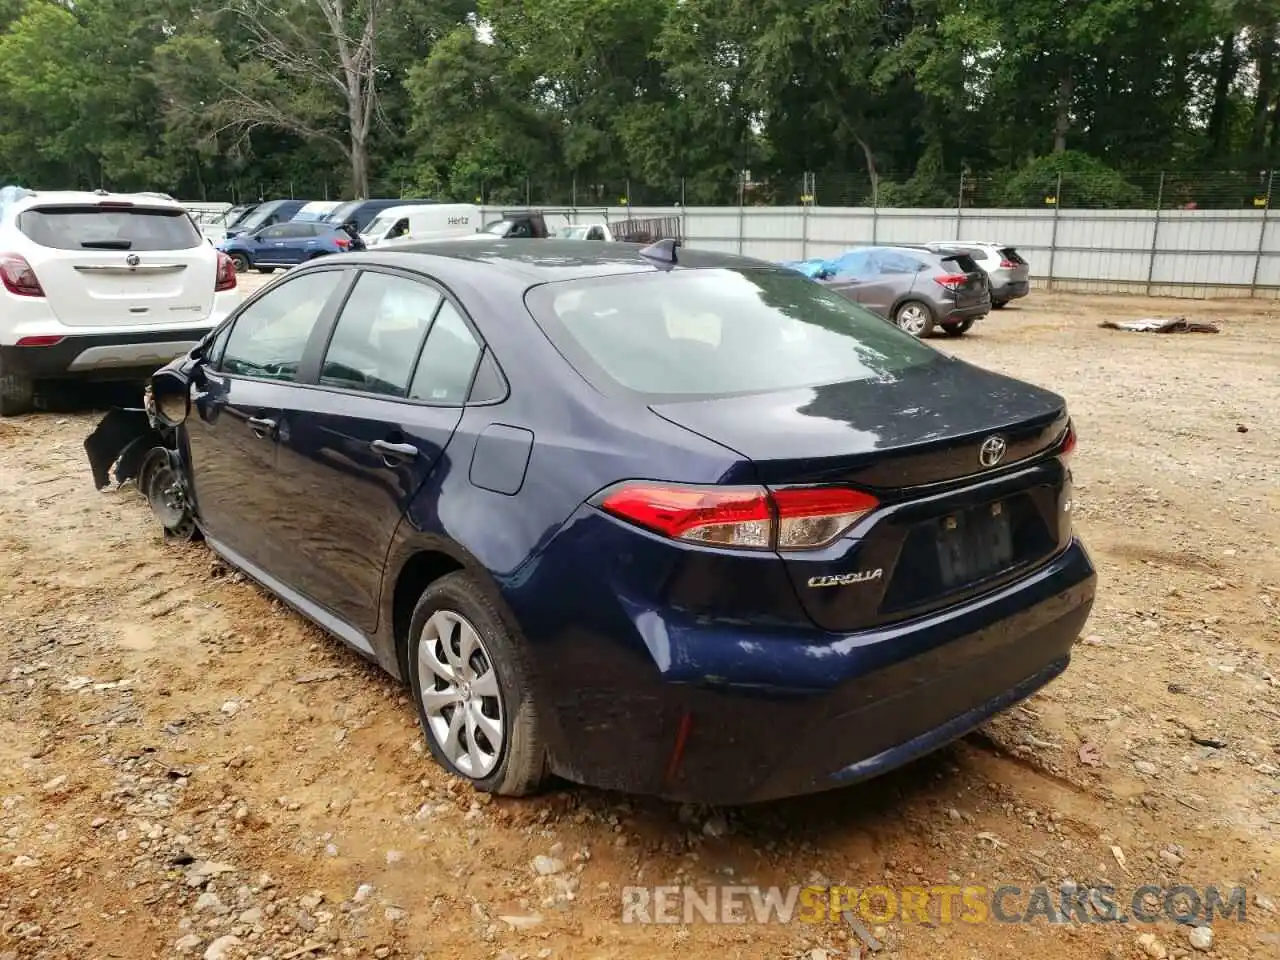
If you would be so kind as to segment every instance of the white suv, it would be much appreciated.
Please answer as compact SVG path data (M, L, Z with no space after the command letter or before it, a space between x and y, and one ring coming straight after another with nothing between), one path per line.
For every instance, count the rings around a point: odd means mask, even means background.
M207 242L181 204L156 194L113 194L105 192L30 192L7 188L0 202L0 416L9 416L33 409L35 381L59 379L129 379L147 375L194 345L238 304L241 298L232 261Z
M987 274L993 308L1002 309L1012 300L1027 296L1030 289L1030 268L1028 263L1013 246L981 241L936 241L924 245L936 252L945 250L968 253L982 270Z

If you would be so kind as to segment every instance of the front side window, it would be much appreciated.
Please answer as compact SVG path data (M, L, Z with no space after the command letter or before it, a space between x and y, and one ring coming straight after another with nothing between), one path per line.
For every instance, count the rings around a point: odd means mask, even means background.
M588 381L607 394L618 387L648 395L702 396L771 391L893 376L904 370L937 361L939 353L854 303L793 271L748 268L688 270L540 284L525 297L535 319L561 351Z
M220 366L224 373L282 381L296 381L306 346L317 321L342 277L342 271L330 270L301 275L284 281L244 309L234 322Z
M443 298L435 288L407 278L373 272L361 274L337 322L322 363L319 382L323 385L396 397L405 396L423 338Z

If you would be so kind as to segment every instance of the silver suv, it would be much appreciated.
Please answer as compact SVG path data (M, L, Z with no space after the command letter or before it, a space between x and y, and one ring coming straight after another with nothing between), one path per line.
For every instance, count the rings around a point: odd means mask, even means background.
M986 242L964 241L938 241L925 244L929 248L936 251L953 251L967 253L987 275L993 309L1001 309L1011 301L1026 296L1029 292L1029 264L1013 246Z

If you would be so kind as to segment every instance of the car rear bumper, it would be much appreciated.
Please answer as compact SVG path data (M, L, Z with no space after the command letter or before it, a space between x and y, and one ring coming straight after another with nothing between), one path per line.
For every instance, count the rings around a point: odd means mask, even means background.
M1011 281L1003 283L992 282L991 293L993 301L1007 301L1027 296L1030 290L1030 281Z
M942 324L948 324L960 322L966 320L976 320L988 314L991 308L991 299L985 299L980 302L963 306L955 305L950 305L948 310L944 304L945 313L941 310L938 322Z
M0 364L7 374L22 376L34 380L65 379L127 379L137 376L145 376L189 350L217 324L210 322L199 326L144 330L122 330L118 332L63 335L58 341L42 346L0 345Z
M572 649L576 664L547 664L559 681L551 694L554 767L565 777L602 787L703 803L740 804L828 790L877 776L951 742L1048 683L1067 668L1072 647L1092 609L1097 575L1084 547L1074 539L1066 551L1034 572L992 593L916 620L852 634L701 623L668 617L661 624L645 623L639 649L652 659L646 667L636 663L624 678L614 658L580 635Z

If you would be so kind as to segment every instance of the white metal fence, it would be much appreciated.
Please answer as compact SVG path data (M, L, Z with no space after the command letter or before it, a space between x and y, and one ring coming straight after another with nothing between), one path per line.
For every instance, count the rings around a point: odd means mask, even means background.
M1125 292L1178 297L1259 296L1280 299L1280 219L1263 210L956 209L861 208L810 206L788 207L597 207L561 208L547 218L552 226L575 221L680 216L687 244L775 261L831 256L855 244L971 240L1014 244L1030 263L1033 281L1037 286L1080 292ZM216 242L224 232L217 220L227 204L190 204L207 235ZM482 222L501 217L503 208L482 208Z
M1241 210L933 209L749 206L745 207L609 207L605 212L610 220L638 217L683 216L685 240L691 246L737 253L773 261L831 256L854 244L922 242L957 239L1005 243L1016 246L1031 265L1033 281L1039 286L1086 292L1126 292L1178 297L1259 296L1280 298L1280 217L1271 217L1268 210ZM601 216L600 207L578 213L578 221ZM498 219L502 208L487 208L484 219Z

